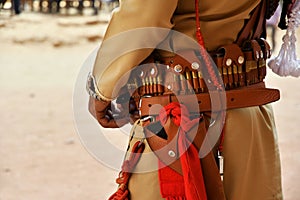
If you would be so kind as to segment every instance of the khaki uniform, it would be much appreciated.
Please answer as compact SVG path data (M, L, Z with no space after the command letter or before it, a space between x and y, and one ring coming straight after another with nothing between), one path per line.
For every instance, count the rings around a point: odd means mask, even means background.
M270 105L261 106L228 110L226 118L224 148L224 187L226 196L228 200L253 200L282 199L280 167L279 153L277 145L273 113ZM194 0L122 0L118 10L114 12L106 33L104 38L104 42L123 32L137 28L150 27L157 27L171 29L181 32L192 38L195 38L196 27L195 22ZM201 30L204 38L205 46L209 51L214 50L221 46L233 43L236 39L238 34L242 28L246 19L249 19L251 11L259 4L260 0L223 0L217 1L199 0L199 10ZM112 87L125 73L139 64L154 50L152 49L142 49L131 52L121 56L108 65L103 68L103 59L107 56L106 52L102 52L100 47L93 72L100 92L104 99L110 100L115 99L120 89ZM156 172L152 172L147 174L141 174L133 175L130 185L133 200L144 199L159 199L159 192L158 181ZM162 43L167 46L173 40L172 35L158 35L150 32L145 37L150 39L158 44ZM143 42L146 38L136 38L136 40ZM122 81L120 87L124 85L126 81ZM148 183L146 177L150 178ZM132 185L136 182L136 186Z

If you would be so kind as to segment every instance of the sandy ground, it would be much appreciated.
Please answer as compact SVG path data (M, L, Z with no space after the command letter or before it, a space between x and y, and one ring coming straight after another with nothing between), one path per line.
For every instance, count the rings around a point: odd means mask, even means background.
M74 16L65 17L42 14L23 13L19 16L9 17L0 15L0 87L1 91L0 108L0 200L31 200L42 199L49 200L58 199L77 200L86 199L93 200L106 199L116 188L114 180L118 172L101 164L89 154L82 144L76 132L72 107L72 94L76 78L83 63L88 56L100 43L106 27L107 15L78 17ZM269 72L267 80L268 85L280 88L283 99L273 105L278 129L279 141L282 163L283 186L285 199L290 200L299 199L300 173L300 157L299 142L300 136L298 132L300 105L300 88L299 79L293 78L281 78ZM278 36L279 42L281 36L282 32Z

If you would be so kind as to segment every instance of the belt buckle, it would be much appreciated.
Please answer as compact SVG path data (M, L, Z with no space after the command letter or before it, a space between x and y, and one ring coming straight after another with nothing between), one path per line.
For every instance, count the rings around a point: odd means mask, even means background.
M155 117L153 116L149 116L151 115L147 116L143 118L140 119L141 122L144 122L150 120L150 122L154 122L155 121Z
M153 96L149 95L144 95L146 96L142 96L139 100L138 107L139 112L139 116L141 116L142 112L141 114L141 108L140 110L141 107L143 98L150 98ZM146 121L150 118L146 119L145 118L141 119L141 121Z

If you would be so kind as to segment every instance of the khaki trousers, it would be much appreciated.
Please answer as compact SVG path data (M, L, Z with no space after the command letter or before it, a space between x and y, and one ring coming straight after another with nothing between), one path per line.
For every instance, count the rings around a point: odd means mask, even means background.
M270 105L259 106L246 108L228 110L226 118L226 124L224 128L224 149L223 153L224 157L224 181L223 181L225 193L228 200L278 200L282 199L281 178L279 152L277 144L277 138L272 109ZM144 171L144 173L134 173L131 178L129 184L129 188L131 195L131 200L158 200L163 199L160 194L158 175L157 171L152 167L157 165L157 159L146 143L146 148L136 169L138 171ZM131 144L138 140L144 134L142 129L139 125L135 130L135 136L131 142Z

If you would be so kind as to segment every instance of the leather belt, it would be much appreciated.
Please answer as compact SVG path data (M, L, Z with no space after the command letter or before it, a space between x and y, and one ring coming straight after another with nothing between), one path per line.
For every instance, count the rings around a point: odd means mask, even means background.
M127 84L129 91L137 91L139 96L143 96L147 95L156 96L164 95L173 93L176 94L183 94L206 93L208 89L205 81L206 77L205 71L206 65L200 60L202 59L195 51L189 50L178 52L175 56L169 57L161 57L152 55L133 71L128 83ZM210 53L213 61L216 65L219 73L223 81L226 90L231 90L263 82L266 75L266 60L270 55L269 48L262 48L262 46L268 46L267 42L263 40L252 40L248 42L250 47L243 50L236 44L232 44L226 45L216 51Z
M226 98L223 97L224 100L220 101L220 95L213 89L209 91L204 80L206 74L202 74L206 67L201 60L202 58L194 51L189 50L178 52L175 56L169 57L159 57L151 56L133 71L127 85L129 91L133 96L140 110L140 116L143 117L150 115L157 115L162 107L172 102L179 102L185 104L191 113L213 111L263 105L276 101L280 98L279 90L266 88L263 81L266 75L266 59L270 57L270 48L267 42L262 39L246 41L242 48L235 44L226 45L220 48L215 52L210 53L213 61L216 65L225 87L226 93ZM226 105L223 104L226 99ZM219 103L217 98L219 95ZM154 106L156 104L162 106Z
M220 111L226 109L242 108L246 107L257 106L267 104L279 100L280 96L279 90L275 89L265 88L263 83L262 83L240 89L237 89L226 91L226 106L223 105L223 102L219 101L214 101L214 111ZM211 111L212 110L211 99L210 97L217 93L213 91L209 93L202 93L190 95L183 95L179 96L171 95L166 95L150 97L145 97L141 98L139 108L140 106L140 116L142 117L154 115L158 115L162 107L163 107L172 102L178 102L180 98L180 103L184 104L188 109L191 113ZM195 96L196 98L198 102L195 102ZM161 106L154 106L159 105Z

